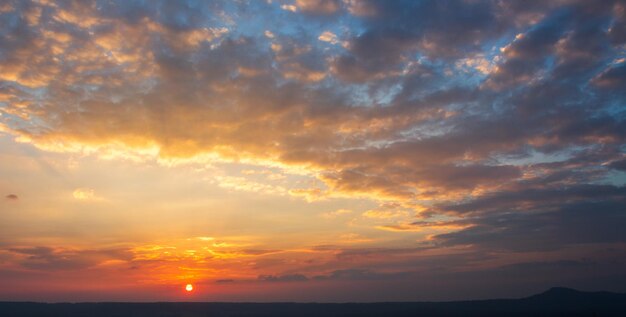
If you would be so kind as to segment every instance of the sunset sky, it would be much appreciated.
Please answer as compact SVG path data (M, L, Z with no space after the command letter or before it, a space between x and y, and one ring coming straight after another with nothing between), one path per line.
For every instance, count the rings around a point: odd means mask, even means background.
M378 1L360 0L158 1L39 1L0 1L0 300L71 301L372 301L444 300L526 296L554 286L626 292L626 3L622 1Z

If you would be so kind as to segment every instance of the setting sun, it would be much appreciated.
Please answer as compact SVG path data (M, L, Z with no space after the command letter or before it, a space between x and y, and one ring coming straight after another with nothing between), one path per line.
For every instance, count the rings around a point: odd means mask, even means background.
M187 292L191 292L193 289L193 285L191 284L187 284L185 288L185 289Z

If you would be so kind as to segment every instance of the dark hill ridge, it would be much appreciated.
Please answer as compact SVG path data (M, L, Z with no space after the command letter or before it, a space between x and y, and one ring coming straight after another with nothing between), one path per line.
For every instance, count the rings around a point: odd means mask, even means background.
M411 316L427 317L432 316L585 316L626 316L626 294L605 292L583 292L566 288L553 288L543 293L520 299L506 299L446 302L404 302L372 303L196 303L170 302L148 303L59 303L53 304L26 302L0 302L0 316L65 316L69 317L96 316L136 317L149 316L185 317L206 316L258 317L295 316Z
M569 288L561 287L554 287L542 293L525 298L527 300L561 302L567 301L590 300L596 300L598 301L623 299L626 294L606 292L584 292Z

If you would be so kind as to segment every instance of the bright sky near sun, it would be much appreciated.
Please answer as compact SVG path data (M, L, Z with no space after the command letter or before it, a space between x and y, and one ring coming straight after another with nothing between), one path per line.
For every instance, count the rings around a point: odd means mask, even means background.
M0 7L0 300L84 301L95 300L381 301L457 299L520 296L557 286L624 291L626 256L626 6L620 1L402 1L339 0L209 1L58 1L1 1Z

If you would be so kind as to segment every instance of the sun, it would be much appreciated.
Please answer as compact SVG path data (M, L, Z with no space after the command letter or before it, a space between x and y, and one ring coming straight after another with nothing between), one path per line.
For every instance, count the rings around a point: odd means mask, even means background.
M185 287L185 289L187 292L191 292L193 289L193 285L191 284L187 284Z

